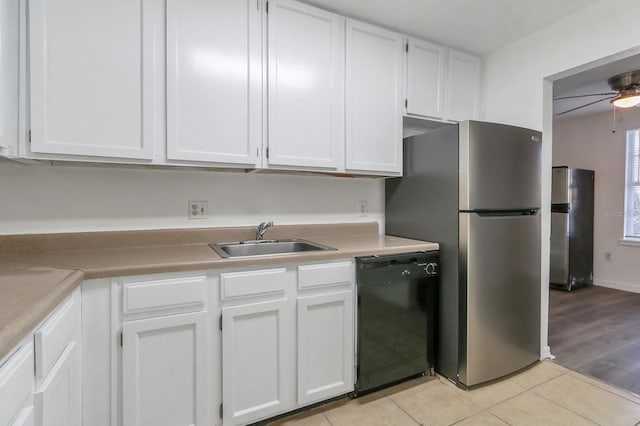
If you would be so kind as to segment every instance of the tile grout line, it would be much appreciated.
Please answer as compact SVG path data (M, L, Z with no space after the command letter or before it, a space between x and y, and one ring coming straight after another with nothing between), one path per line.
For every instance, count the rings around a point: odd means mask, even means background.
M633 399L639 399L640 397L625 395L623 394L629 392L629 390L622 388L617 389L622 393L622 395L611 391L611 390L598 386L581 379L580 377L570 376L573 378L583 383L588 384L613 395L624 399L635 404L636 405L640 405L640 403ZM614 385L603 381L598 378L575 370L570 370L579 375L588 377L594 380L602 383L610 387L614 387Z
M513 425L499 415L494 413L487 410L490 414L494 416L505 423L510 426L512 426Z
M581 414L568 407L565 406L545 396L540 394L540 393L534 391L535 394L540 397L562 408L567 410L584 419L599 426L605 426L593 420L592 420Z
M321 412L322 415L329 424L329 425L334 426L330 419L328 417L325 413L326 412Z
M509 397L501 401L487 407L482 411L478 413L474 414L475 415L485 412L496 417L508 425L511 426L511 423L510 423L498 415L489 410L497 406L527 393L531 391L537 387L547 383L569 373L567 372L559 372L559 375L546 380L530 388L522 387L523 391ZM475 403L472 399L465 395L465 393L462 393L462 396L468 400ZM463 419L462 419L452 424L455 424L465 420L468 418L473 417L473 415ZM441 376L438 376L439 381ZM539 394L533 392L537 395ZM586 420L590 421L589 419Z
M420 422L416 419L410 414L405 410L389 396L384 397L388 399L395 405L403 412L414 421L417 425L421 426L425 426Z

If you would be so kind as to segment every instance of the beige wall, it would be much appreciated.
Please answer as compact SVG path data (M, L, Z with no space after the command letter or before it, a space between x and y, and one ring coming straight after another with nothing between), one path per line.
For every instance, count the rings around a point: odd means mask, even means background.
M612 134L613 120L612 112L601 113L567 120L554 121L553 166L565 165L595 170L594 259L594 284L640 293L640 247L621 245L619 241L622 237L623 226L625 166L626 130L640 128L640 109L636 108L628 111L616 111L616 132ZM606 262L604 252L611 253L612 260Z

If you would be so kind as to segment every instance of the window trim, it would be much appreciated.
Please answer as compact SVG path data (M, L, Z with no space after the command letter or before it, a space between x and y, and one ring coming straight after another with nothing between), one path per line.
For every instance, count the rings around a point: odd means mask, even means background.
M632 176L632 164L631 157L632 143L636 141L640 146L640 128L626 130L625 166L624 209L623 237L619 242L624 245L640 246L640 231L637 235L633 233L633 219L632 204L631 200L633 196L633 189L640 186L640 179L633 183Z

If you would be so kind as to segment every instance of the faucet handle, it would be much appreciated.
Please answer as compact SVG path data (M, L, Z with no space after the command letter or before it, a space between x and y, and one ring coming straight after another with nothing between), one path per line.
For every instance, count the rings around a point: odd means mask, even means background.
M266 232L268 228L272 227L274 225L273 221L270 221L266 222L261 222L258 226L256 232L256 240L262 240L265 232Z

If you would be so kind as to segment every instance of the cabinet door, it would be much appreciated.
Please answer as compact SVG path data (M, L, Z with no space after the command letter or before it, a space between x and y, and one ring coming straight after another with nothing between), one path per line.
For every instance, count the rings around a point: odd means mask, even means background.
M344 18L322 10L290 0L270 0L269 4L268 23L268 164L279 166L296 166L336 170L342 161L341 149L344 143Z
M406 96L407 102L407 114L438 118L442 118L444 114L444 98L446 51L444 47L410 37L407 42L407 92Z
M369 24L348 20L346 29L346 168L353 171L380 172L391 174L399 174L402 170L402 109L403 55L404 47L401 35Z
M459 121L479 119L480 86L481 70L481 59L475 56L454 50L450 50L449 54L448 65L446 113L446 118L452 120Z
M261 141L262 84L261 51L261 12L256 6L256 0L167 0L167 156L169 160L184 160L241 164L257 166Z
M207 395L207 316L206 311L127 322L123 324L122 376L123 400L123 425L128 426L143 426L147 425L162 426L204 426L209 424L207 407L210 402Z
M16 418L21 418L21 411L32 405L33 398L34 378L34 358L33 347L30 343L26 345L11 355L0 364L0 425L7 425L12 424L12 419L17 422Z
M0 156L17 156L19 95L18 91L19 79L19 9L20 1L3 1L0 5Z
M38 389L34 394L35 423L39 426L78 426L82 425L81 410L81 378L80 349L76 340L69 344Z
M35 422L33 406L28 406L22 410L16 419L10 426L34 426Z
M243 424L270 417L279 413L295 408L295 316L292 310L287 307L291 304L286 300L279 300L222 308L223 332L222 337L223 399L223 421L225 425Z
M354 327L352 290L329 294L298 298L298 404L306 405L346 393L353 390L354 349Z
M154 108L154 69L157 65L153 50L154 40L154 20L153 9L157 4L149 0L120 0L112 1L90 0L29 0L29 42L31 151L38 153L66 154L103 157L116 157L138 159L151 159L153 154Z

